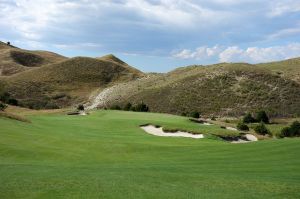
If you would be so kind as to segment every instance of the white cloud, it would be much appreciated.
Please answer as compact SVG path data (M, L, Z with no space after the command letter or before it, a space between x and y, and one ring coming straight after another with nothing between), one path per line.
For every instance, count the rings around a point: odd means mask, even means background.
M299 35L300 33L300 25L299 25L296 27L283 29L276 32L268 36L267 39L272 40L273 40L286 37L295 35Z
M275 46L263 48L259 47L250 47L243 49L237 46L223 47L217 45L211 48L205 47L201 47L194 50L195 51L186 49L176 53L171 54L173 57L181 59L210 59L215 61L224 62L245 62L256 63L272 61L287 59L300 56L300 43L293 43L287 45L279 46Z
M288 13L299 12L300 12L300 1L298 0L278 0L274 2L272 1L270 1L271 6L270 11L268 14L269 17L277 17Z
M194 51L187 49L182 50L178 52L174 51L173 50L173 54L172 52L173 57L183 59L207 59L215 56L221 52L221 47L217 45L210 48L210 47L203 46L205 47L200 47L198 48Z

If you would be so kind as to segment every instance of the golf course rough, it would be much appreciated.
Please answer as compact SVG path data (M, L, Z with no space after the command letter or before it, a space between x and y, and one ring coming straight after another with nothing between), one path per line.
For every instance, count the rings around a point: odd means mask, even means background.
M96 111L84 117L58 114L36 115L28 116L32 123L26 123L0 117L0 198L142 198L278 198L300 198L300 139L273 139L245 144L233 144L219 140L207 138L201 139L189 139L177 137L160 137L147 134L138 126L148 123L155 124L170 128L179 128L193 131L199 129L199 125L189 122L187 118L163 114L123 112L119 111ZM235 132L225 130L215 126L207 126L203 125L200 130L205 134L212 131L221 134Z

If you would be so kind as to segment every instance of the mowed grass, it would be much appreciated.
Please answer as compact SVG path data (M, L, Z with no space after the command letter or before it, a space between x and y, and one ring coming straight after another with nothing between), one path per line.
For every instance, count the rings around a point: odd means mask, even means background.
M300 198L300 139L292 139L268 140L245 144L232 144L218 140L210 139L201 139L158 137L147 134L138 127L142 124L151 123L176 128L201 128L198 124L192 123L182 117L161 114L112 111L99 111L87 116L45 115L36 115L28 116L32 123L25 123L0 117L0 198L130 198L294 198ZM211 130L218 129L215 127L205 127Z

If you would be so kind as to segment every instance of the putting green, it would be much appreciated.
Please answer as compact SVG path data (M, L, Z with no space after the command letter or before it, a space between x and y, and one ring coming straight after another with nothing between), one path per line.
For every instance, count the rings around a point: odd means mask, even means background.
M189 130L198 130L204 133L229 134L233 132L214 126L203 126L190 122L187 118L162 114L113 111L97 111L88 116L42 115L29 116L31 124L0 118L0 198L137 198L265 198L300 198L300 139L296 138L292 139L269 140L243 144L232 144L218 140L204 138L199 139L168 137L157 137L146 133L138 126L147 123L151 123L173 128L183 128Z

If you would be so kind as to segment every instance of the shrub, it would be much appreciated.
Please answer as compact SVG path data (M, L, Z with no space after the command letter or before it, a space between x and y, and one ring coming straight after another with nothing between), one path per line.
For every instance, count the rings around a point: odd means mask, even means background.
M256 121L258 122L262 122L268 124L269 122L269 118L265 111L261 110L262 111L258 111L256 115Z
M59 109L59 106L52 102L48 102L45 107L47 109Z
M270 134L270 132L267 128L263 122L262 122L254 128L254 131L259 134L264 135Z
M290 137L290 127L284 127L281 131L279 135L280 138L286 137Z
M4 111L5 110L7 106L3 103L0 102L0 111Z
M289 126L291 127L286 127L281 130L280 138L281 137L296 137L300 136L300 122L296 121L295 121Z
M251 114L249 113L248 113L244 116L243 121L245 123L254 123L255 121L255 120Z
M123 110L127 111L131 110L132 104L131 103L127 103L124 107Z
M132 106L130 109L130 111L134 111L135 113L136 109L135 106Z
M212 116L211 119L212 121L216 121L216 117L214 116Z
M195 111L191 113L190 112L190 117L195 118L199 118L200 117L200 113Z
M109 108L112 110L121 110L121 107L118 105L114 105Z
M237 129L243 131L249 131L249 127L244 123L243 122L239 122L237 125Z
M0 101L3 101L1 102L7 103L10 98L10 94L7 92L3 92L5 93L1 93L0 96Z
M300 122L296 121L294 121L290 127L290 130L292 134L292 136L300 136Z
M82 111L84 111L85 107L84 109L84 105L80 104L79 106L78 104L77 110Z
M143 102L138 104L135 106L135 111L140 112L148 112L149 111L149 107L145 104Z
M8 99L7 103L14 106L18 106L18 100L14 99L15 98L12 98Z

